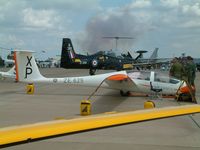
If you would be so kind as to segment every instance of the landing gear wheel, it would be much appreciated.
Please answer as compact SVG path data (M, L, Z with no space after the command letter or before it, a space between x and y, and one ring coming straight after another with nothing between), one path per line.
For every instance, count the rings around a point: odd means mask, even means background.
M90 68L89 73L91 75L95 75L96 69L92 68Z
M194 103L196 102L192 101L192 97L190 93L186 93L184 94L180 94L177 98L176 97L177 101L188 102L194 102Z
M120 95L124 97L130 96L130 91L125 92L121 90L120 91Z

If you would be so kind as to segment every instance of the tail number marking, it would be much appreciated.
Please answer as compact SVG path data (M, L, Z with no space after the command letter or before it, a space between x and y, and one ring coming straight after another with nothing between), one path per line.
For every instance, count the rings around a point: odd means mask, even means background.
M27 55L27 61L28 61L26 65L25 77L26 79L28 75L32 74L32 72L33 72L31 67L32 67L31 61L32 57L33 56L29 57Z

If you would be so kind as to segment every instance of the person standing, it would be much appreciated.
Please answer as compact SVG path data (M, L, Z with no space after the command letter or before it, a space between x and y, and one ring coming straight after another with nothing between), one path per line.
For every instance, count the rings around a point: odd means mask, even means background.
M183 65L182 65L177 57L175 57L172 61L172 65L169 72L170 76L172 76L176 78L181 80L182 79L183 71Z
M194 62L192 57L190 56L188 56L187 59L186 67L185 68L188 78L186 79L188 79L188 83L193 86L195 86L194 81L195 81L196 73L196 66Z

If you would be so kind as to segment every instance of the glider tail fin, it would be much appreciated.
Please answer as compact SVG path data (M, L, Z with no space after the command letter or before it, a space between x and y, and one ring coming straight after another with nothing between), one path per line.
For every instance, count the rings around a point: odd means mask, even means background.
M34 57L32 51L15 51L14 55L15 61L16 77L16 81L29 82L33 82L39 80L46 79L40 73Z
M71 39L67 38L63 38L62 48L61 57L61 67L65 68L74 62L76 53L75 52L72 44Z

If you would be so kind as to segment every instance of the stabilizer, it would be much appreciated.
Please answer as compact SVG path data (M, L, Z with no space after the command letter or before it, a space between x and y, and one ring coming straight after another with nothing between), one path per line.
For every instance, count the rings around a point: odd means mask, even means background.
M128 50L128 57L133 59L133 58L130 52Z
M160 48L155 48L153 52L148 61L148 63L156 63L156 60L158 56L158 49Z
M34 82L34 81L46 79L40 73L34 57L33 55L33 51L16 51L15 50L14 55L16 70L16 81L29 82Z
M7 73L13 76L17 75L16 74L15 67L14 65L8 72L7 70Z
M67 68L68 65L72 64L75 58L75 54L76 55L72 44L71 39L67 38L63 38L62 48L61 57L61 67L66 68Z
M5 72L0 72L0 77L3 78L15 78L16 75L15 70L15 66L13 66L9 71Z
M155 48L155 49L149 59L152 60L157 59L158 55L158 49L160 48Z

